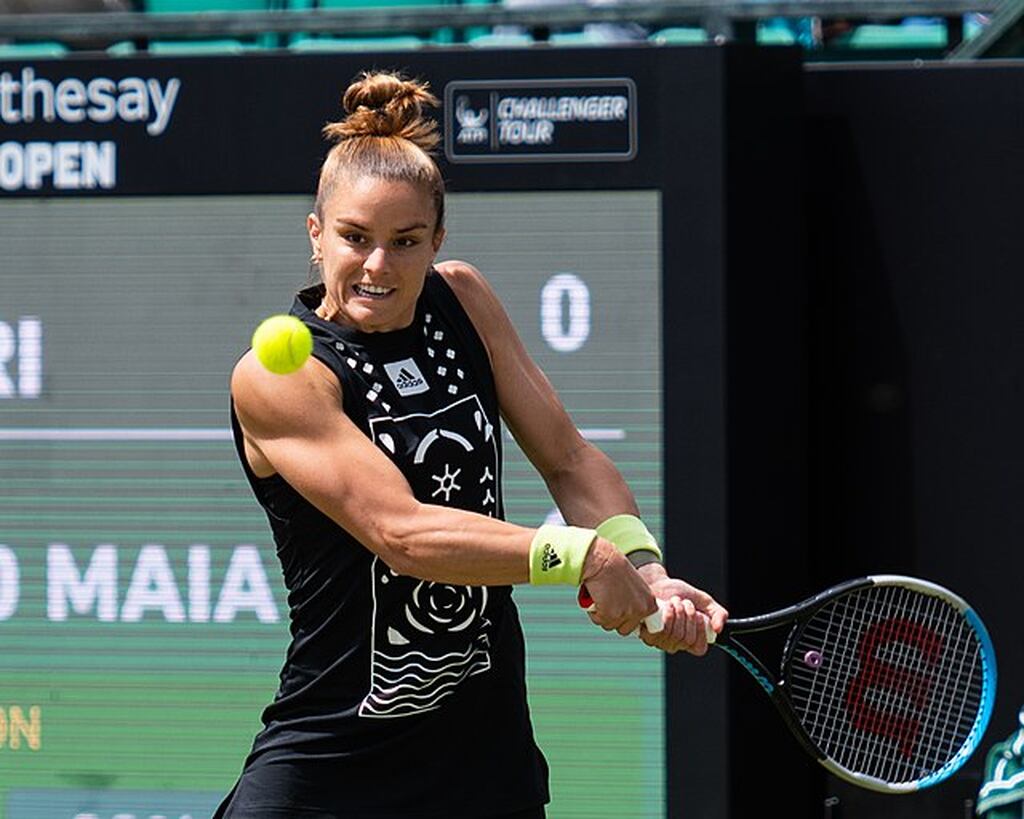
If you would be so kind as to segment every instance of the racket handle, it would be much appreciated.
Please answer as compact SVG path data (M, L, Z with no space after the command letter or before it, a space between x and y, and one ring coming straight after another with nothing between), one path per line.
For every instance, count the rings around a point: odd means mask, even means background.
M644 618L643 622L649 632L653 634L661 632L664 627L662 612L664 605L663 601L658 600L658 610ZM588 611L593 611L595 607L594 601L590 596L585 586L581 586L578 593L578 602L580 607Z
M655 634L661 632L664 628L662 612L664 605L663 601L657 599L658 610L644 618L644 623L649 633Z

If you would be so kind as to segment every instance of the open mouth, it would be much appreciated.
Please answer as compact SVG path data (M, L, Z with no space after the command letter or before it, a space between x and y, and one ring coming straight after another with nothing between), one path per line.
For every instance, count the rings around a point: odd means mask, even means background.
M396 289L392 287L386 287L369 284L353 284L353 289L357 296L364 298L375 299L379 299L384 298L392 293Z

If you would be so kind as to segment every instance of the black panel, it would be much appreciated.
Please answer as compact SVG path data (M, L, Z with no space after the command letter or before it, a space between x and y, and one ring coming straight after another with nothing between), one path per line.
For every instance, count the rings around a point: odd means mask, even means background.
M962 816L964 800L977 794L985 749L1016 728L1016 714L1024 697L1024 659L1018 592L1024 561L1018 542L1024 519L1024 434L1020 420L1024 415L1024 278L1020 274L1020 180L1024 178L1024 72L999 64L986 66L810 70L806 76L809 242L813 330L811 340L813 533L821 549L814 568L822 582L867 572L912 572L952 587L972 603L989 627L996 648L1000 678L994 719L977 755L953 781L920 795L890 799L834 785L844 804L843 818Z

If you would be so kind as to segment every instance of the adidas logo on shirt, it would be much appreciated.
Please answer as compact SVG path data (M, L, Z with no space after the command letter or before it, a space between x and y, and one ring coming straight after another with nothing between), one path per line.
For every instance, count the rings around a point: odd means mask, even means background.
M549 543L544 546L542 557L542 561L541 565L543 571L548 571L562 564L562 561L552 545Z
M395 362L384 364L384 368L388 376L401 396L415 395L429 390L429 386L416 363L411 357Z

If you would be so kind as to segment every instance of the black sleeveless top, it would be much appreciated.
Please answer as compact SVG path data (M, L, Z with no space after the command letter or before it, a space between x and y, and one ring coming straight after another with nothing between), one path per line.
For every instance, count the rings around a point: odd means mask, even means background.
M304 499L282 477L256 478L245 458L240 428L232 407L232 428L244 471L271 524L288 594L291 639L276 696L267 709L227 816L289 815L361 817L485 817L541 805L548 800L546 764L534 741L526 701L523 639L510 587L469 587L430 582L400 575ZM420 502L452 506L502 518L500 422L495 387L486 350L460 303L439 272L428 275L411 326L389 333L365 333L320 319L314 312L323 295L322 285L299 292L292 310L313 332L313 354L340 379L345 414L400 468Z

